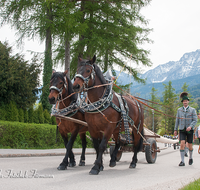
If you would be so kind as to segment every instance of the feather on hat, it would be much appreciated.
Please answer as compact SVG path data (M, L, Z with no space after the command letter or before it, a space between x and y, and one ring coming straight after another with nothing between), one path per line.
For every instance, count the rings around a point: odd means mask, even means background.
M186 92L182 92L180 95L181 100L182 98L181 102L183 102L183 100L188 100L189 102L188 93Z

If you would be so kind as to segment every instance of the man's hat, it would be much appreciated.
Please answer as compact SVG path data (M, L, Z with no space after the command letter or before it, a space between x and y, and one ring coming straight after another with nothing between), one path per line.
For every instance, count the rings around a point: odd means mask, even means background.
M188 93L186 92L182 92L180 95L181 100L182 98L181 102L183 102L183 100L188 100L189 102Z

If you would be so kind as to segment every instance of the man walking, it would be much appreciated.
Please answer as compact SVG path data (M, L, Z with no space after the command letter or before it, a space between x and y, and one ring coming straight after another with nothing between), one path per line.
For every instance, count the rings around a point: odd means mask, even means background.
M181 161L179 165L180 166L185 166L184 158L185 152L184 147L185 149L185 140L187 139L189 150L189 165L192 165L193 163L192 152L193 154L193 148L192 144L193 140L193 136L194 128L197 122L197 117L196 110L188 105L189 103L188 93L187 92L183 92L180 94L181 102L183 103L183 107L179 108L177 112L176 121L174 130L174 134L176 137L178 128L179 126L179 135L181 146L180 144L180 149Z

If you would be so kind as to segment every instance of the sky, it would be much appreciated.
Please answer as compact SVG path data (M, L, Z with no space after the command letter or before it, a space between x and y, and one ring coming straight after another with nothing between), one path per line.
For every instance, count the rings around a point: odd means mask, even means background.
M195 51L200 48L200 26L199 22L200 16L200 0L152 0L150 4L147 7L143 8L141 12L149 22L148 28L152 28L153 30L148 37L155 42L152 44L145 44L141 47L150 51L149 57L152 63L152 67L142 67L143 72L152 69L161 64L166 63L170 61L178 61L182 57L184 53ZM46 49L44 43L40 43L37 39L29 41L25 40L24 46L20 48L17 45L15 41L17 38L15 35L15 30L11 29L9 25L7 25L0 28L0 41L4 42L6 40L8 41L9 45L13 47L13 53L19 53L25 55L25 60L29 60L31 57L29 51L42 52Z

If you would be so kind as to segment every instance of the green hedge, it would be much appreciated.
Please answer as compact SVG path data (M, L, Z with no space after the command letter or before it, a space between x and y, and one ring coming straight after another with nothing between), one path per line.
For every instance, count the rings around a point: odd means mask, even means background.
M60 148L64 148L64 143L62 138L59 132L58 131L57 140L57 144L56 141L56 125L43 124L27 123L5 121L0 121L0 148L6 148L27 149L39 149ZM80 138L78 134L75 142L73 147L76 148L80 148L82 147L82 143ZM87 147L92 147L92 142L88 139L86 137L87 143ZM89 135L88 131L86 135ZM70 135L68 135L69 137L70 139Z
M0 121L0 148L18 148L16 149L23 148L37 148L35 149L44 148L64 148L64 144L61 135L58 135L58 139L56 144L56 125L42 124L27 123L4 121Z

